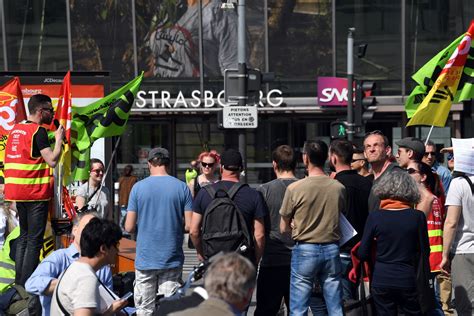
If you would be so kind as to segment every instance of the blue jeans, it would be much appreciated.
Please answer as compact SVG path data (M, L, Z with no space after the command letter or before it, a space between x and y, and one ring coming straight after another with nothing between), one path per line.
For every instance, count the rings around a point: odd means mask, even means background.
M315 277L322 286L324 299L326 303L328 314L332 316L343 315L342 300L341 271L341 263L339 255L339 246L336 244L323 244L297 243L294 247L292 253L291 269L290 292L290 315L307 315Z
M348 300L352 299L356 299L357 288L356 284L349 280L348 276L353 266L352 265L352 261L349 253L345 253L341 255L342 275L341 282L343 290L343 300L347 301Z
M46 226L48 214L48 201L40 201L38 202L17 202L16 205L19 217L20 234L18 238L18 242L16 250L15 263L15 267L16 273L15 280L15 284L24 286L26 282L36 268L39 262L40 251L43 245L44 234Z

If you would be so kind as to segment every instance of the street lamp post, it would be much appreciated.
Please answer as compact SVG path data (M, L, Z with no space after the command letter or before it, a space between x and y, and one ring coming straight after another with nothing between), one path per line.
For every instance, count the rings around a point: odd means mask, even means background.
M347 120L347 139L353 142L355 130L354 132L353 99L353 79L354 81L353 64L354 60L353 55L354 40L355 28L348 28L347 45L347 79L348 85Z

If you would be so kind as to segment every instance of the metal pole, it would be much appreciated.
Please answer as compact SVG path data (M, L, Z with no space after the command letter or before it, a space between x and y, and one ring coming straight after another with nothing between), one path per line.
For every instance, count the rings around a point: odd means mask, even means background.
M138 76L138 60L137 43L136 16L135 0L131 0L132 26L133 46L133 51L134 71L134 77Z
M202 7L203 9L202 3L203 5L202 0L199 0L198 3L199 6L198 11L198 34L199 62L199 75L200 91L201 101L204 96L204 77L203 46L203 26Z
M2 39L3 49L4 69L6 71L8 71L8 66L7 49L6 30L5 16L4 9L4 1L2 0L0 0L1 9L1 13L2 33Z
M238 5L238 77L239 75L238 81L239 95L238 106L247 106L247 77L246 54L246 25L245 4L245 0L239 0ZM238 132L239 151L243 158L243 169L242 180L245 184L247 181L247 172L246 168L247 164L246 149L246 131L242 129Z
M353 82L354 78L353 69L353 56L354 38L355 28L348 28L347 47L347 70L348 92L347 115L347 136L349 141L353 141L354 137L354 127L353 104Z
M66 0L66 12L67 30L68 50L69 66L69 70L72 71L73 71L73 65L72 46L71 24L70 9L70 0Z

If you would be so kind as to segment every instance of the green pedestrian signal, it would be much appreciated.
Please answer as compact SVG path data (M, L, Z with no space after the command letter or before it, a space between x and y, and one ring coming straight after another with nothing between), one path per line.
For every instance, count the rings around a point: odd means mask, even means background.
M335 139L336 138L346 138L347 136L347 125L345 121L334 121L336 122L331 122L330 129L331 127L331 138Z
M340 124L339 126L339 130L338 135L341 136L345 137L346 135L346 129L344 125Z

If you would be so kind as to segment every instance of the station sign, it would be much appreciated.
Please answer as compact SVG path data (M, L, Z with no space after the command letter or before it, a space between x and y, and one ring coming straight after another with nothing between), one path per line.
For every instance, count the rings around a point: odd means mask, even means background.
M348 88L347 78L327 77L318 77L318 104L321 106L347 106L348 96Z
M225 128L239 129L258 128L258 116L257 107L249 106L229 106L222 109L222 127Z

